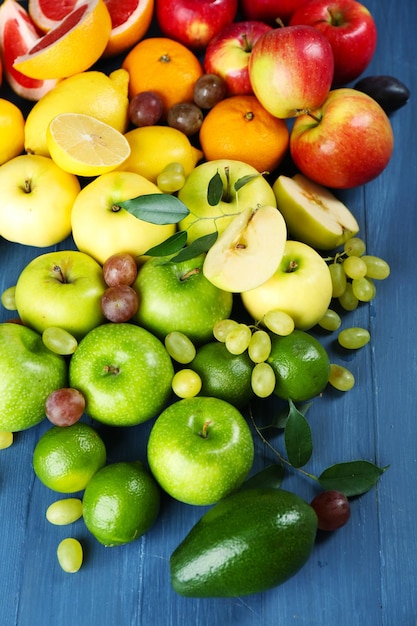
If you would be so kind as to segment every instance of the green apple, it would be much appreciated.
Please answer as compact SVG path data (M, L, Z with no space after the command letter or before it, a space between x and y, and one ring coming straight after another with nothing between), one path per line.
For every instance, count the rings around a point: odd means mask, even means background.
M261 320L266 313L271 310L280 310L285 312L293 318L296 328L304 330L311 328L321 319L329 306L332 296L332 283L330 274L327 264L320 254L310 246L301 242L289 240L286 244L284 254L276 272L271 278L257 288L242 293L241 296L244 307L255 320Z
M151 471L160 485L170 496L184 503L196 505L209 505L215 503L240 486L247 476L252 465L254 456L254 444L248 424L238 409L222 399L203 396L176 401L165 409L155 421L148 440L148 460Z
M190 209L190 214L179 223L180 230L187 231L189 244L201 236L217 231L221 233L234 217L238 213L249 207L254 208L264 205L276 206L276 199L271 186L256 169L242 161L220 159L199 164L187 177L184 185L178 193L178 198ZM209 184L218 172L222 187L219 201L213 206L209 203L208 195ZM243 181L245 177L249 177L247 182L237 190L235 186L238 180Z
M118 253L129 253L135 257L142 255L150 248L162 242L173 234L176 229L175 224L160 225L140 220L126 210L120 207L118 203L143 195L162 193L156 185L144 177L134 172L120 171L113 171L96 178L82 189L75 202L72 211L72 232L74 240L78 249L87 253L102 264L112 255Z
M65 250L42 254L36 257L25 266L18 278L15 291L16 309L23 323L42 333L47 327L60 327L79 339L96 326L105 321L101 308L101 298L107 286L104 281L102 267L89 255L79 251Z
M222 289L236 293L253 289L267 280L274 274L283 255L287 236L287 230L285 221L281 213L273 206L262 206L258 208L249 207L234 217L207 253L203 268L204 274L213 284Z
M0 415L0 430L14 432L29 428L37 424L45 418L45 402L50 393L66 385L68 368L64 358L48 350L43 343L40 335L35 331L21 324L4 322L0 324L0 393L2 400Z
M145 329L129 323L106 323L92 330L83 338L71 358L69 369L69 384L83 393L86 399L86 414L99 422L114 426L133 426L146 421L160 412L168 400L171 393L171 384L174 373L171 359L163 344L153 335Z
M58 244L71 234L71 209L80 190L80 184L76 176L63 171L48 157L26 154L15 157L0 166L0 235L12 242L38 247L45 247Z
M328 189L310 180L301 174L297 174L292 178L281 174L272 186L276 196L277 206L284 217L292 237L320 250L328 250L336 248L344 243L359 231L359 226L356 219L349 209Z
M213 325L222 319L229 317L233 304L233 297L231 293L220 289L214 285L204 276L203 269L205 255L201 254L195 258L180 262L171 261L171 257L156 257L148 259L139 269L137 277L132 286L138 294L140 303L137 313L133 316L132 321L146 328L163 340L170 331L182 331L195 343L203 343L213 338Z

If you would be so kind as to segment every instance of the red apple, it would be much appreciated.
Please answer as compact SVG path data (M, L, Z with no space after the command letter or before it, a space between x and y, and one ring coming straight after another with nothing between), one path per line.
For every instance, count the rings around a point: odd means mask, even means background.
M332 83L334 62L331 46L325 36L312 26L301 25L282 27L273 29L260 37L253 47L249 60L249 76L253 91L266 110L277 117L282 118L294 117L306 111L321 106L328 94Z
M290 137L290 151L294 163L305 176L326 187L343 189L362 185L377 177L385 168L390 160L393 149L393 132L389 119L379 104L368 95L351 88L339 88L331 91L321 107L297 118L294 123Z
M295 12L290 21L291 25L304 24L312 26L324 34L332 47L334 58L334 73L333 86L341 86L357 78L368 66L375 52L377 40L377 29L373 18L369 10L363 5L355 0L307 0Z
M202 50L223 26L232 22L235 18L238 6L238 0L185 0L155 0L155 17L162 34L178 41L195 51Z
M243 17L247 20L257 20L272 24L276 24L277 19L280 19L284 24L288 24L289 20L296 9L303 4L307 0L240 0L240 7Z
M253 91L249 78L248 63L253 47L261 35L272 30L272 26L256 21L243 21L230 24L222 28L218 34L213 37L207 46L203 64L206 73L219 74L226 82L228 90L228 95L252 95Z

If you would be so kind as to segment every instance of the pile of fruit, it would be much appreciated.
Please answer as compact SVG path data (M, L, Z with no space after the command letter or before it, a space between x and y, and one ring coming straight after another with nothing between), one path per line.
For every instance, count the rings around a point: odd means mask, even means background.
M333 361L313 331L336 332L342 350L362 349L372 339L365 328L343 327L343 315L376 297L376 282L388 278L391 269L384 259L367 253L354 213L337 197L337 191L365 184L379 175L391 159L394 138L388 114L407 103L408 89L392 76L365 77L349 87L364 72L375 52L377 31L372 14L356 0L302 0L266 2L227 0L193 3L186 0L81 0L70 2L29 0L27 10L14 0L0 4L0 49L4 86L14 93L13 99L0 98L0 237L13 243L44 249L21 270L16 283L5 289L0 300L13 317L0 325L1 448L11 446L14 434L49 419L52 425L39 439L32 457L35 474L47 488L72 496L51 504L46 517L54 524L71 524L81 517L96 539L108 547L128 543L143 535L157 520L161 494L191 505L212 506L170 557L173 589L186 596L231 596L260 592L284 582L304 565L313 550L317 529L334 530L349 521L349 498L368 492L385 470L363 460L333 465L314 478L323 491L309 503L281 488L284 466L297 471L311 459L312 441L305 403L326 392L327 385L345 393L356 383L353 372ZM110 464L97 425L136 427L153 420L144 462ZM254 409L262 414L262 402L272 396L284 407L274 425L284 431L286 455L274 449L258 425ZM58 546L58 559L64 571L75 572L82 566L83 550L77 539L68 538ZM275 455L276 463L253 476L254 436L259 436ZM114 69L108 74L98 68L110 59Z

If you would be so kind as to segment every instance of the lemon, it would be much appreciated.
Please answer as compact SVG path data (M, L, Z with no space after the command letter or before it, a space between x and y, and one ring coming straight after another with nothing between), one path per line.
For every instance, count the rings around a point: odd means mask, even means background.
M89 115L111 126L123 134L126 130L128 125L128 95L129 73L123 69L117 69L108 76L102 72L93 70L80 73L63 80L53 89L36 102L26 118L24 144L25 152L49 156L49 151L47 143L47 129L53 118L62 113L79 113Z
M276 376L276 384L274 392L277 396L283 399L290 399L295 402L308 400L320 394L327 384L330 372L330 363L328 355L324 347L315 337L304 331L295 329L291 334L285 336L271 335L271 353L267 360L273 369Z
M6 162L22 153L24 145L24 129L25 123L23 115L19 108L14 104L6 99L0 98L0 165Z
M124 135L109 125L91 116L77 113L63 113L53 118L47 130L47 143L52 160L64 171L80 176L97 176L108 172L116 168L127 159L130 153L130 147Z
M88 484L83 497L83 515L86 526L99 542L107 546L114 546L129 543L143 535L154 523L159 512L160 500L160 489L155 480L140 461L111 463L97 472Z
M106 461L106 451L104 443L96 431L90 426L82 422L77 422L69 427L52 427L41 436L35 447L33 455L33 467L36 475L44 485L53 490L62 493L72 493L85 489L94 474L103 467Z
M177 129L166 126L155 125L136 128L126 133L125 136L130 145L131 151L130 157L124 162L120 169L124 171L131 171L139 174L156 184L158 176L166 166L174 162L183 165L185 177L191 172L204 154L192 145L186 135Z

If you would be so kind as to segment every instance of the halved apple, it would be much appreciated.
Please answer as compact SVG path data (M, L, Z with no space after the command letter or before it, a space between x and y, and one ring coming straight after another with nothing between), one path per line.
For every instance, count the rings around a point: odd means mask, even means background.
M326 188L310 180L301 174L297 174L292 178L280 175L272 186L277 200L277 206L284 217L289 231L292 237L320 250L330 250L338 247L359 231L359 225L350 210Z
M252 289L264 283L274 274L280 262L284 252L287 234L286 222L280 212L273 206L266 205L256 208L247 208L237 215L219 236L215 243L208 251L203 267L204 276L222 290L238 293Z

